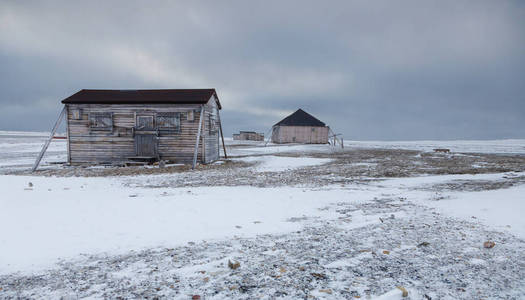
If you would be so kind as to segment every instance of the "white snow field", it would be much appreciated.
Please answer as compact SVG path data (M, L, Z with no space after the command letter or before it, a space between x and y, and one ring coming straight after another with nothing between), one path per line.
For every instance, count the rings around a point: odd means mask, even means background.
M267 145L261 142L238 144L228 140L231 161L198 170L150 175L83 177L0 175L0 298L138 298L151 297L189 299L194 295L202 295L204 299L355 299L359 297L365 299L521 299L525 298L525 170L519 165L525 151L525 140L483 141L363 142L346 141L345 151L325 145ZM340 158L348 151L358 151L362 148L416 150L431 154L433 148L451 148L454 152L499 154L519 170L495 169L492 160L490 172L476 173L486 165L473 166L474 173L449 174L421 173L404 177L351 176L347 171L355 168L367 170L385 162L378 159L346 162ZM0 174L29 169L46 137L46 133L0 132ZM43 169L59 169L63 167L52 162L65 161L65 141L53 141L43 163ZM317 176L328 184L311 183L289 184L289 177ZM448 160L468 155L440 155L425 157L408 153L409 159ZM240 269L228 269L228 260L240 262ZM396 286L404 286L410 295L405 298ZM279 184L263 185L259 182L270 178ZM484 248L483 242L495 241L495 248ZM386 154L387 166L396 156ZM246 178L259 179L254 187ZM230 177L230 181L217 181L218 177ZM206 185L194 178L204 178Z

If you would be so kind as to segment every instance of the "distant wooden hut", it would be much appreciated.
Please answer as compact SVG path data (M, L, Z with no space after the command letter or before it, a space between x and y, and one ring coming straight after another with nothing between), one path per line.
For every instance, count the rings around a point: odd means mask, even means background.
M325 144L328 143L329 131L329 127L324 123L301 109L299 109L276 124L272 128L272 142L280 144L285 143Z
M260 141L264 141L264 135L263 133L259 133L252 131L241 131L237 134L233 134L233 140L243 140Z
M134 161L150 162L160 160L177 163L209 163L219 159L219 129L223 135L219 112L221 105L215 89L167 89L165 90L82 90L63 100L64 108L58 123L65 114L67 129L67 159L69 164L121 164ZM33 169L39 165L40 155Z

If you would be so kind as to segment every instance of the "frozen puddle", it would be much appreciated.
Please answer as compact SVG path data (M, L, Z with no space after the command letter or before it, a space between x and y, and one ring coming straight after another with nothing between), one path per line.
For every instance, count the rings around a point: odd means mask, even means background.
M272 156L257 156L255 157L247 157L239 159L241 161L253 163L253 162L257 163L255 167L257 172L280 172L292 169L295 169L303 167L314 166L325 164L333 160L331 159L322 158L302 157L294 157Z

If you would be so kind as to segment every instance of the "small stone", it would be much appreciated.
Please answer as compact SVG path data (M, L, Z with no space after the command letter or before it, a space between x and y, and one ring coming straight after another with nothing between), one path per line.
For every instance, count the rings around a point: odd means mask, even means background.
M228 267L233 270L234 270L240 267L240 263L236 261L235 262L231 262L229 259L228 263Z
M397 286L398 289L402 291L402 297L407 297L408 295L408 291L402 286Z
M383 254L387 255L390 254L390 251L386 250L383 250Z
M318 291L320 292L330 294L332 294L332 290L330 289L322 289Z
M192 298L192 300L200 300L201 299L200 295L193 295Z
M311 273L311 275L319 279L326 279L326 275L321 273Z
M424 241L426 242L423 242L417 245L419 246L416 247L425 247L429 245L431 243Z
M207 277L203 278L204 283L205 282L208 282L209 281L209 277Z
M483 245L484 247L489 249L494 247L495 246L495 242L491 241L485 241Z
M286 269L283 267L282 266L279 270L280 273L282 273L286 272Z
M301 266L299 268L300 271L305 271L305 267Z
M237 229L241 229L243 227L238 225L237 225L235 226Z

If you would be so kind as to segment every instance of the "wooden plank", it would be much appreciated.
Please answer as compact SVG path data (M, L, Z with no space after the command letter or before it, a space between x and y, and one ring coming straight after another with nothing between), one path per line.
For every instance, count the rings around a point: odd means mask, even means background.
M32 168L32 172L34 172L37 168L48 147L60 124L66 112L66 107L64 106L54 126L48 139L44 145L37 158Z
M66 117L66 131L67 149L67 163L70 164L71 162L71 155L70 142L69 135L70 137L69 126L69 119L70 121L69 114L69 109L67 105L65 105L67 119Z
M192 169L195 169L196 164L197 160L197 155L199 143L200 138L201 134L202 123L204 114L204 106L201 106L201 110L199 120L198 131L195 146L194 155L193 160Z
M220 118L220 114L219 111L217 111L218 117L219 126L221 139L222 139L222 143L224 154L225 159L229 158L227 156L224 140L222 127L222 123Z

